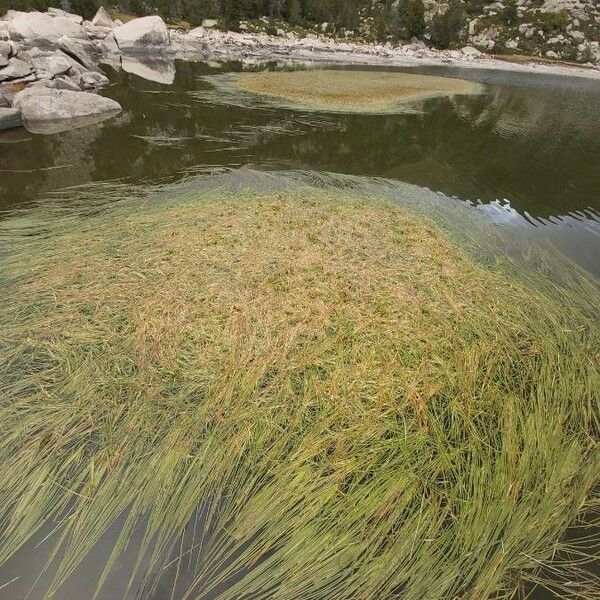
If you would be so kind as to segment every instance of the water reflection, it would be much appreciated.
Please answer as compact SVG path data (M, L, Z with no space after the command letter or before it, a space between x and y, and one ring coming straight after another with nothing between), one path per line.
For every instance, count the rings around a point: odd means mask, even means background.
M103 113L101 114L91 115L57 120L53 121L35 121L27 123L27 130L31 133L45 135L50 135L82 128L86 128L103 122L114 117L116 113Z
M175 80L176 70L174 60L167 57L158 58L150 57L145 55L129 56L123 55L121 62L121 67L125 72L136 75L146 80L159 83L166 85L172 85Z
M117 118L98 124L49 136L30 135L18 130L0 137L0 208L15 208L63 187L113 179L137 182L173 181L190 174L219 168L249 166L260 169L302 169L389 178L409 182L490 206L489 214L509 227L520 221L489 203L509 201L511 211L532 223L557 232L557 237L577 248L571 251L576 255L600 253L598 226L600 206L600 86L599 82L432 68L419 71L473 78L487 82L485 95L431 99L416 105L413 114L383 115L350 115L301 112L272 107L232 106L218 101L210 77L247 68L238 63L176 62L149 60L139 57L123 59L123 69L110 73L113 84L105 93L121 103L125 112Z

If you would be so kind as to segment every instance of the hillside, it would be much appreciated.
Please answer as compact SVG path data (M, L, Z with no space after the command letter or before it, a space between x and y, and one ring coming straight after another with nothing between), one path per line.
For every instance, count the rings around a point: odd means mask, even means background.
M112 14L138 16L158 13L169 23L186 28L208 23L224 30L261 31L276 35L295 33L299 38L314 32L338 38L358 39L370 42L388 42L394 45L418 40L436 48L457 48L469 46L494 54L520 55L584 63L600 64L600 3L596 0L452 0L445 2L433 0L281 0L125 0L112 7ZM57 6L91 19L102 2L98 0L0 0L0 14L11 8L22 10L44 10L50 6Z

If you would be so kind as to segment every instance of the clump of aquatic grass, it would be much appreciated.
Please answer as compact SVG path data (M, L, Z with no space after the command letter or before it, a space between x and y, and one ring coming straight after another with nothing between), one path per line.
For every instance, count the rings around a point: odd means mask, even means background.
M173 204L127 210L106 209L21 241L2 257L3 288L0 306L0 563L9 560L48 520L59 520L49 596L55 594L110 527L119 527L100 587L135 535L139 560L132 570L132 582L141 576L149 589L171 561L186 563L194 554L194 576L182 598L447 599L510 598L526 579L541 580L541 569L561 550L560 537L583 507L598 477L598 331L596 323L547 294L478 265L430 223L389 203L341 194L299 190L283 194L210 195ZM194 517L193 549L182 545L181 534Z
M409 73L311 69L313 70L248 72L238 74L233 82L237 89L282 100L307 108L331 111L385 113L397 111L403 104L441 96L476 94L481 92L481 85L466 80Z

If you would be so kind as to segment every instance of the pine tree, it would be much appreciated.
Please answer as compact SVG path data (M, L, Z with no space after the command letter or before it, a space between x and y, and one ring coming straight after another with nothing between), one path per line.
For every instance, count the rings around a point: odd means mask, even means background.
M286 10L286 16L289 23L293 25L298 25L301 21L301 6L299 0L288 0Z
M414 37L421 38L425 30L425 7L422 0L400 0L398 7L398 28L399 37L403 39L409 40Z
M516 0L507 0L505 7L501 14L503 20L505 24L510 25L514 24L518 19L518 12L517 7Z
M386 41L392 30L393 14L391 2L388 0L376 16L373 25L373 34L376 40L382 42Z
M452 0L449 6L445 12L434 16L431 25L431 40L438 48L448 48L458 42L460 34L466 23L465 13L462 4L461 0Z
M241 9L239 0L223 0L221 7L221 15L223 23L226 29L234 31L240 30L239 28L241 17Z

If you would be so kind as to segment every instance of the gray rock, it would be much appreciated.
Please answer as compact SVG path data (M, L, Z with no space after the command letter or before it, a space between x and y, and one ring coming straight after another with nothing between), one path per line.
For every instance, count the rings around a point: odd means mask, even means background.
M0 108L6 108L10 106L10 103L6 97L2 94L0 94Z
M41 56L32 59L31 63L37 71L44 71L48 73L53 77L67 72L71 68L72 64L62 52L56 52L55 54L48 56Z
M466 46L462 48L461 49L461 53L466 56L473 57L477 57L483 55L480 51L475 48L471 46Z
M30 131L36 129L39 123L58 122L57 126L71 128L70 124L61 122L97 117L113 116L121 112L122 108L116 101L92 93L53 89L49 88L38 87L26 89L16 94L13 101L13 108L21 110L23 122Z
M109 79L103 74L98 72L92 71L81 74L81 86L85 89L93 89L105 86L110 83Z
M554 51L550 50L545 53L545 56L550 59L558 59L559 57L558 53L557 53Z
M104 7L100 7L92 20L92 24L95 26L111 28L114 26L113 20Z
M8 59L12 52L11 45L6 41L0 41L0 57L4 56Z
M31 65L26 62L15 57L9 59L8 65L0 69L0 82L18 79L28 76L31 73L32 69Z
M9 31L12 39L19 40L27 40L30 44L39 45L40 43L57 42L61 37L66 36L70 38L81 39L86 40L87 36L82 26L71 19L63 16L59 16L53 17L48 14L36 12L28 12L8 11L12 16L9 21Z
M189 31L187 35L196 38L201 38L206 37L208 32L206 30L203 26L200 26Z
M3 55L0 55L0 68L4 67L8 65L8 57Z
M585 7L581 0L545 0L545 1L541 8L541 12L550 12L557 13L567 11L573 15L574 17L585 18Z
M63 76L59 76L54 78L51 83L51 87L58 90L65 90L77 92L81 91L81 89L77 83L67 76L65 75Z
M6 40L10 39L9 26L8 22L4 22L0 21L0 40Z
M115 38L112 33L102 40L100 44L100 48L103 55L112 54L119 54L120 50Z
M38 79L38 80L31 83L27 86L27 90L33 87L47 87L45 88L51 87L52 81L52 80L49 74L47 77L42 74L42 78ZM39 73L37 77L40 77Z
M20 51L21 50L21 46L18 42L10 40L8 42L11 48L11 54L12 56L16 56Z
M29 83L34 82L38 79L36 74L32 73L31 74L21 78L15 79L10 81L10 84L16 86L22 85L24 86Z
M585 40L585 34L580 31L574 30L570 32L571 39L572 38L575 43L580 44L584 42Z
M22 125L21 116L21 111L17 109L11 108L0 108L0 131L1 131L18 127Z
M35 73L36 80L38 80L32 85L41 84L45 84L51 80L53 76L50 72L42 70L36 70Z
M214 28L218 25L218 21L214 19L204 19L202 22L202 27L207 28Z
M93 70L97 69L98 61L95 56L96 54L96 49L91 42L82 42L65 37L59 39L58 44L59 48L89 70Z
M32 60L39 57L48 56L52 54L50 51L44 51L37 47L33 47L25 50L20 50L17 55L17 58L27 62L32 62Z
M112 29L107 27L95 26L90 24L85 26L85 30L91 40L92 39L101 40L106 38L112 31Z
M118 44L121 50L139 51L159 47L167 47L170 43L170 37L168 29L163 20L157 16L149 16L132 20L125 24L114 29L113 33Z
M83 21L83 17L79 15L72 14L66 11L59 8L50 7L47 11L48 14L53 17L60 17L65 18L72 21L77 24L81 25Z

